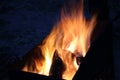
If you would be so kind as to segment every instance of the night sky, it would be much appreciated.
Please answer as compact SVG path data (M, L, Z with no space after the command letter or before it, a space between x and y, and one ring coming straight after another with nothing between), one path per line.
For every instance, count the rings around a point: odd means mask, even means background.
M11 63L12 62L18 58L20 58L30 50L41 42L50 32L55 23L59 20L60 16L60 12L63 5L69 2L69 0L0 0L0 73L3 68L3 67L7 65L7 63ZM113 37L113 50L115 70L115 74L116 80L120 80L120 62L119 64L120 58L120 0L108 0L109 18L109 19L113 26L112 28L113 32L113 36L110 37ZM88 10L89 8L88 1L90 0L85 0L85 14L88 19L90 15ZM80 1L78 0L77 0L75 1Z

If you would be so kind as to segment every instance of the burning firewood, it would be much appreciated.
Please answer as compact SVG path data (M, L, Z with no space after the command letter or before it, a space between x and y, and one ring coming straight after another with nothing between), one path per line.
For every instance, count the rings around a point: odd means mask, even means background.
M85 18L83 8L84 10L83 4L84 6L83 0L81 0L80 6L78 5L73 8L69 9L72 10L67 12L67 10L66 9L62 10L60 21L55 24L50 34L43 40L42 44L39 45L33 49L24 56L22 60L22 66L21 70L28 72L36 73L49 76L50 75L61 78L61 77L64 79L71 80L78 69L80 65L80 61L83 56L84 58L86 54L89 48L90 48L92 31L93 31L96 24L96 16L91 17L89 20ZM76 7L78 8L75 8Z

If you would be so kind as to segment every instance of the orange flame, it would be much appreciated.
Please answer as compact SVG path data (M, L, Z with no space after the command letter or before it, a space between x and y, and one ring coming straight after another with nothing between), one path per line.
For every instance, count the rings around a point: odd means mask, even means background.
M77 63L76 58L77 56L82 55L84 58L90 46L90 42L91 34L93 30L95 25L96 17L94 16L89 20L86 19L83 14L83 1L82 1L79 9L72 9L73 11L69 14L65 12L67 11L62 11L62 15L60 20L53 28L51 32L48 36L39 47L42 51L42 55L44 56L44 60L41 61L37 63L38 68L39 68L39 72L40 74L49 75L49 72L51 67L53 56L56 49L58 52L59 57L61 58L64 63L66 67L66 68L62 76L62 78L69 80L73 80L72 79L77 70L79 66ZM22 69L25 71L29 71L26 66ZM74 57L71 56L75 55L74 56ZM42 63L40 64L38 64L38 63Z

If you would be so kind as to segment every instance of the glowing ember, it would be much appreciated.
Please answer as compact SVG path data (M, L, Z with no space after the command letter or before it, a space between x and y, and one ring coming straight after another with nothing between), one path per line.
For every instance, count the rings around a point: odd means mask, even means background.
M73 11L68 14L64 9L62 12L61 18L59 22L55 25L51 32L48 36L43 42L42 44L38 46L40 48L41 52L40 55L41 53L43 59L39 59L35 60L34 59L36 67L38 71L30 71L27 66L29 66L26 64L22 70L25 71L33 72L45 75L49 75L49 72L52 64L53 56L56 50L57 50L59 56L63 62L65 66L65 70L62 75L62 77L63 79L72 80L73 77L77 70L79 66L77 63L77 59L75 59L79 56L81 56L85 57L86 53L88 50L90 46L90 42L91 34L94 28L96 19L97 18L93 17L89 20L86 19L83 14L83 1L81 1L81 3L80 7L76 9L72 9ZM33 64L29 65L30 66ZM59 68L59 65L58 66Z

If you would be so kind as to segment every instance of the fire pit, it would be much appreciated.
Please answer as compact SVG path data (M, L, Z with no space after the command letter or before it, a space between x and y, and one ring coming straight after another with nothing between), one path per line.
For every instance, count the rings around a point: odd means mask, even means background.
M86 54L89 48L90 48L92 31L93 31L96 24L96 17L95 15L90 18L92 19L86 19L84 15L84 2L85 1L81 0L80 4L77 5L79 6L76 6L69 11L65 10L66 9L62 10L61 18L54 26L52 30L48 36L43 40L42 44L38 45L37 47L33 49L29 52L23 57L23 62L22 69L20 70L28 72L36 73L49 76L54 76L65 79L70 80L72 79L79 67L81 62L80 63L81 58L85 57Z
M8 80L64 80L62 79L51 76L47 76L33 73L21 71L12 71L8 72L9 76L8 74Z
M110 71L111 74L112 72L113 68L111 64L108 62L112 62L112 57L107 57L109 52L111 54L108 56L112 56L111 53L111 43L110 38L111 40L110 34L109 34L111 29L105 29L101 35L99 35L99 38L95 39L97 38L92 39L94 28L101 24L102 23L96 25L96 17L97 16L93 15L90 20L85 18L83 8L84 10L83 4L83 0L81 0L81 5L74 8L73 7L70 11L64 10L62 10L61 19L54 26L50 34L44 39L42 43L37 46L27 53L20 62L19 69L17 69L22 71L15 71L9 72L9 78L12 80L39 80L37 79L44 80L60 80L64 79L71 80L96 80L96 74L97 76L97 77L105 75L107 76L112 75L106 72ZM101 26L111 26L106 23ZM110 80L114 78L107 78L109 77L102 79L104 80L108 79ZM111 69L106 69L109 67Z

